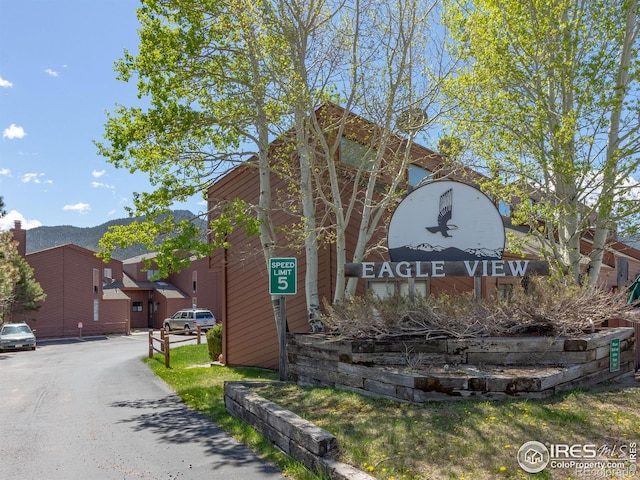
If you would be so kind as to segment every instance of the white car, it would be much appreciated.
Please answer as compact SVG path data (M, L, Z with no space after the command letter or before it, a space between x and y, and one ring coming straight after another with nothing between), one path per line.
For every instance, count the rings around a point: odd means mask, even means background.
M194 308L196 309L184 309L177 312L170 317L164 320L163 325L164 330L168 333L174 331L179 330L185 333L197 332L198 324L203 332L211 328L216 324L216 318L210 310Z
M6 323L1 325L0 334L0 351L10 350L27 349L36 350L36 339L34 333L26 323Z

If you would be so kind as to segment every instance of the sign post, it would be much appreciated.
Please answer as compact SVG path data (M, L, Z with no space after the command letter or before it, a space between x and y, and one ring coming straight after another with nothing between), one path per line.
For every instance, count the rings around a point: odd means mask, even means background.
M286 308L285 295L295 295L297 292L297 258L271 258L269 261L269 291L270 295L279 295L277 309L278 313L277 324L277 329L280 355L279 358L279 379L284 382L287 377L287 363L286 340L287 325L286 318Z

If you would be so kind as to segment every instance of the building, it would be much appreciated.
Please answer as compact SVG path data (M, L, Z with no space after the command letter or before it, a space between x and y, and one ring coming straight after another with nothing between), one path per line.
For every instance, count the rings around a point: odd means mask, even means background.
M26 321L37 330L38 338L71 337L105 334L127 334L133 329L162 328L163 320L177 311L194 305L212 310L218 318L221 314L217 273L210 270L208 259L194 260L190 267L164 280L150 280L157 271L144 269L144 259L152 259L153 255L137 257L123 261L112 260L105 264L93 251L71 244L64 245L26 254L26 232L21 226L21 222L16 222L12 232L19 245L18 249L33 269L35 279L39 282L47 296L39 311L29 312Z
M42 338L128 332L132 329L162 328L163 319L180 309L194 305L211 310L223 324L223 355L227 364L279 368L279 350L267 269L259 238L247 236L240 230L229 235L230 249L219 249L209 258L194 260L190 267L163 280L154 280L153 255L137 257L122 261L112 260L106 265L92 251L73 245L65 245L25 255L26 233L17 221L12 233L48 297L40 310L32 313L30 322ZM237 198L257 205L260 187L258 171L249 162L235 167L208 190L209 210L213 220L219 204ZM610 290L629 285L640 273L640 251L621 242L612 241L605 255L599 283ZM426 177L461 179L471 184L481 178L477 173L466 170L462 172L448 169L444 157L415 143L410 149L411 162L406 173L407 187L412 188ZM277 248L274 255L280 257L296 257L298 261L297 294L286 298L287 327L290 333L304 333L309 331L304 291L305 259L302 249ZM479 286L472 278L430 278L422 291L428 294L452 293L478 290L484 296L507 289L520 279L505 277L486 277ZM353 154L358 152L358 141L372 125L352 114L353 121L342 138L336 160L346 188L353 185ZM323 243L319 248L319 293L321 301L332 300L336 280L336 260L332 245ZM273 201L273 217L276 227L285 232L299 219L280 205L295 198L290 196L283 180L272 173ZM358 292L374 289L390 292L389 284L359 279ZM354 221L347 230L348 259L354 248L358 228ZM277 158L286 141L281 138L270 144L271 154ZM506 227L516 234L524 234L511 226L507 209L499 206ZM374 239L384 243L387 223L382 221ZM366 260L378 262L390 260L386 253L379 251ZM327 106L329 115L343 115L341 107ZM537 259L537 249L528 248L527 258ZM151 270L145 270L145 259L151 261ZM585 252L589 241L587 237L581 242ZM403 284L399 283L392 288L400 292ZM516 258L506 251L504 259Z
M211 267L220 274L220 303L223 326L223 356L229 365L249 365L278 369L279 351L272 299L269 294L268 273L259 238L247 238L244 232L236 231L227 237L233 248L216 251L211 260ZM218 205L236 198L245 200L250 204L258 204L259 189L258 170L249 163L235 168L211 187L208 193L210 212L215 212ZM406 174L408 189L416 185L425 177L458 179L472 184L481 177L471 170L457 171L448 170L444 157L420 145L413 145L411 149L411 163ZM620 242L612 242L605 256L599 282L610 290L631 283L640 272L640 251ZM304 249L297 250L278 248L273 255L277 257L298 257L297 295L286 297L287 328L290 333L304 333L309 331L304 291L305 262ZM479 286L470 278L430 278L423 291L429 294L464 292L480 288L482 297L499 290L508 290L512 284L521 280L514 277L483 277ZM372 126L357 116L352 123L355 127L346 130L336 160L343 175L346 189L352 186L353 171L351 154L359 148L352 144ZM332 300L336 273L335 254L330 245L322 245L319 250L318 290L322 301ZM273 197L273 219L276 227L285 233L297 219L279 206L287 203L286 185L277 175L271 174L272 190L279 193ZM358 225L352 224L347 231L347 246L350 256L353 251ZM271 155L278 159L285 140L279 138L270 145ZM508 216L508 209L500 205L505 227L520 235L525 233L511 226ZM358 292L381 285L360 278ZM378 253L367 260L378 262L390 260L386 253ZM340 116L344 113L338 106L328 106L330 115ZM385 221L374 239L384 240L386 233ZM527 258L538 259L536 248L528 248ZM504 259L517 257L505 251ZM583 239L583 246L586 250L588 239ZM389 291L386 284L381 290Z

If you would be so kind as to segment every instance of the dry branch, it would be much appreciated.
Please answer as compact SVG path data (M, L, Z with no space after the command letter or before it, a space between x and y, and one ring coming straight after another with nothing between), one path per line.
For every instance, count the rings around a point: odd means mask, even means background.
M521 287L516 287L510 300L506 301L495 296L484 300L480 304L469 294L423 298L418 298L412 302L408 298L377 299L371 295L356 297L337 305L328 306L323 321L330 330L346 338L372 338L418 336L428 338L466 338L498 336L532 335L555 336L574 336L590 332L599 327L608 319L617 318L636 320L630 313L632 309L626 302L623 294L611 294L594 287L584 287L539 279L530 281L526 290Z

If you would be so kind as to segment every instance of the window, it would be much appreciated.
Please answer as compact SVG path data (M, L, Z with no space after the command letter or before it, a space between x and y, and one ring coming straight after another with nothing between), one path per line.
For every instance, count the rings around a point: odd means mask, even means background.
M511 215L511 206L507 203L503 201L499 201L498 205L498 209L500 214L505 217L510 217Z
M406 281L395 281L391 280L387 281L368 281L367 288L379 299L390 298L397 295L414 299L416 296L427 297L430 291L429 285L429 281L417 281L411 278Z
M399 287L400 295L402 296L415 298L415 296L427 297L429 292L429 286L427 282L422 281L420 282L411 281L407 282L403 282L399 283Z
M511 205L508 203L504 201L500 200L496 200L495 196L491 195L488 195L488 196L497 208L502 217L511 217Z
M408 183L410 187L415 187L423 180L427 178L431 177L432 173L428 170L423 168L412 164L408 166L408 173L407 171L408 179Z
M103 278L107 279L111 279L113 278L112 273L112 269L110 268L104 268L103 271Z
M511 284L499 284L497 287L498 293L500 298L507 301L510 301L512 297L513 291L513 285Z
M135 312L142 312L143 310L143 302L137 301L133 301L132 304L132 311Z
M395 282L369 282L368 289L379 299L384 299L393 297L395 294Z
M158 273L160 271L157 269L150 269L146 271L147 275L147 280L151 281Z
M99 277L99 270L95 268L93 270L93 293L98 295L99 291L99 284L101 283Z
M192 289L194 294L197 293L197 271L193 271L192 274Z
M370 170L373 162L375 161L376 151L364 145L343 137L341 140L340 157L341 162L357 168L362 168Z

